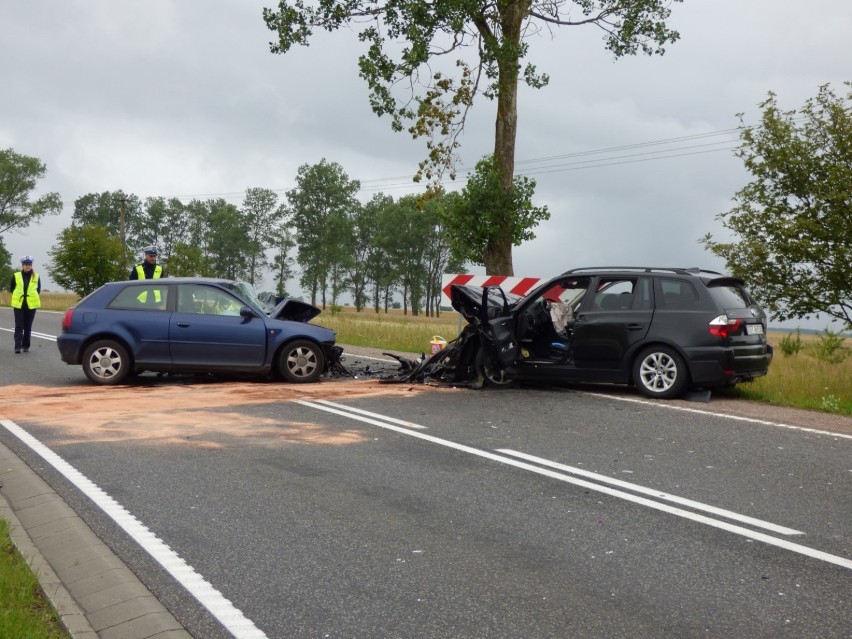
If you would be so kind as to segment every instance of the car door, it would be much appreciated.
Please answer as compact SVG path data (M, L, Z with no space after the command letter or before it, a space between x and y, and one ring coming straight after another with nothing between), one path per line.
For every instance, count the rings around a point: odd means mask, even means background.
M518 343L514 323L514 317L510 309L510 303L503 290L497 286L483 287L482 296L481 311L483 315L480 319L484 338L493 345L497 359L501 366L509 366L514 363L518 353Z
M142 282L128 282L106 306L105 311L100 314L99 320L112 328L121 327L120 333L126 336L135 365L140 368L146 365L168 365L171 361L169 345L169 332L170 318L169 305L171 288L162 280L146 280Z
M594 281L575 318L572 348L576 368L604 370L627 369L626 355L633 345L644 339L648 332L653 315L651 278L638 276L600 276Z
M182 284L177 286L177 310L172 314L169 333L172 361L177 366L214 369L248 369L262 366L266 358L267 338L265 321L259 316L247 318L239 315L239 308L244 305L240 300L221 288L205 284Z

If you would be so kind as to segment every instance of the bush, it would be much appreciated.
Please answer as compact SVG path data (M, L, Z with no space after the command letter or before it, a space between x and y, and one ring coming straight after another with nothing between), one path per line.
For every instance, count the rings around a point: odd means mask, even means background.
M814 343L813 347L813 354L818 360L832 364L838 364L843 362L850 352L843 346L844 342L844 337L826 328L822 335L820 335L818 342Z
M800 330L797 328L795 335L791 334L785 335L781 340L779 346L782 352L786 356L797 356L803 347Z

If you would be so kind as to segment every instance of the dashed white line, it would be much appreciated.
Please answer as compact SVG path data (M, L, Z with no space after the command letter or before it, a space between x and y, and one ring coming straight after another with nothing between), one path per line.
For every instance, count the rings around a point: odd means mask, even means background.
M378 426L398 433L511 466L608 495L732 533L822 561L852 570L852 560L771 536L764 533L688 511L599 484L569 476L555 471L494 453L398 426L382 421L307 400L293 400L298 404Z
M54 341L55 342L57 338L53 335L32 331L31 334L32 337L36 337L50 341ZM0 331L6 331L4 332L14 333L14 329L4 328L0 327Z
M386 416L368 411L340 404L326 400L314 400L319 403L339 409L378 419L409 428L420 429L426 429L427 427L419 424Z
M695 510L699 510L749 525L759 527L782 535L803 535L803 532L723 509L699 502L610 477L509 449L498 449L498 452L514 457L556 469L565 472L589 478L599 482L617 486L655 498L679 504Z

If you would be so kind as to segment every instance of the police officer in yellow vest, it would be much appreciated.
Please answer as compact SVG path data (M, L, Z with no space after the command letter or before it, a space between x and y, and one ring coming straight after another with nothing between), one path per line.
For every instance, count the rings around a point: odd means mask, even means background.
M36 311L40 306L40 280L38 274L32 269L33 258L28 255L21 258L21 270L14 273L10 282L11 304L14 311L15 326L14 335L15 353L28 352L31 345L31 330Z
M133 280L158 279L162 277L163 270L161 265L157 264L157 258L158 252L156 246L148 246L143 249L144 255L144 259L142 263L136 265L131 271L128 279ZM160 304L161 300L161 294L160 290L155 290L153 298L151 301L155 304ZM138 297L139 301L144 304L149 302L147 292L143 291Z
M150 279L158 279L162 277L162 267L157 262L157 258L158 252L156 246L149 246L144 248L144 259L142 263L136 265L131 271L128 280Z

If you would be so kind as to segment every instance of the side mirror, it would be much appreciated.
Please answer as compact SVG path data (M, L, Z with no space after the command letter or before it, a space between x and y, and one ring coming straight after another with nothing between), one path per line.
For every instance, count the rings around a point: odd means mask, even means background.
M252 318L257 316L254 310L247 306L240 306L239 316L246 318Z

